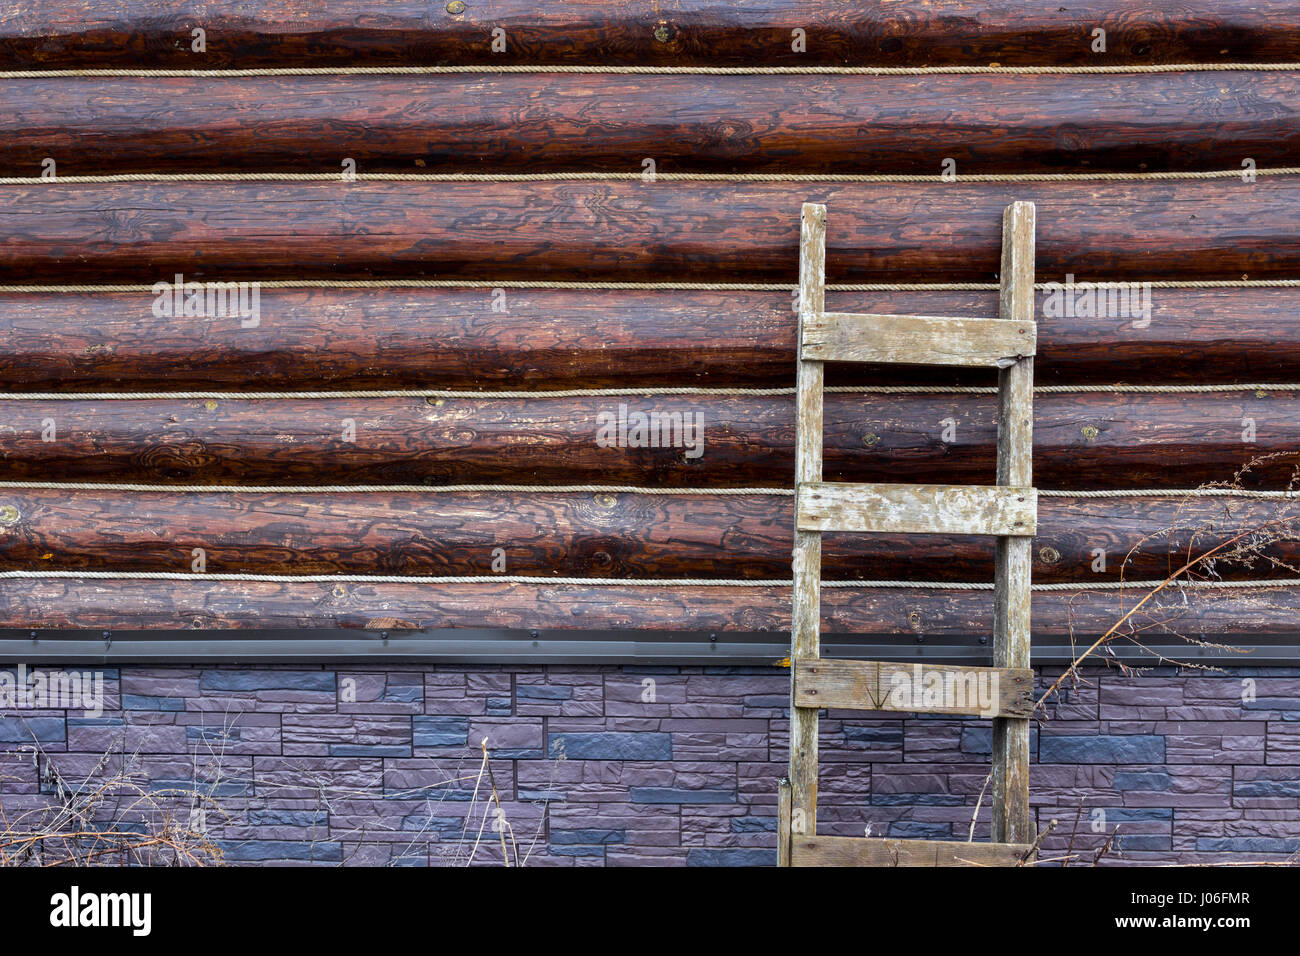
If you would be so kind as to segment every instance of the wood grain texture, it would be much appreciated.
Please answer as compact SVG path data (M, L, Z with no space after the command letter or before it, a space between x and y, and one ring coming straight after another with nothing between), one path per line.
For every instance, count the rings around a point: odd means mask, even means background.
M792 661L796 707L962 715L985 717L1028 717L1033 707L1033 669L996 668L825 659Z
M261 323L245 329L238 320L152 316L153 293L79 294L0 294L0 377L10 389L61 391L123 389L545 388L672 385L793 386L797 313L787 292L611 291L453 289L263 290L260 294ZM1300 382L1300 324L1295 321L1295 289L1261 288L1220 290L1154 289L1149 316L1044 316L1039 293L1036 375L1039 384ZM996 315L997 292L831 292L826 301L835 310L975 316ZM917 367L841 364L826 369L828 384L993 383L988 373Z
M796 524L798 530L907 534L988 535L1030 536L1034 533L1037 498L1034 489L968 485L863 484L814 482L799 484Z
M950 159L958 175L1006 172L1164 171L1239 168L1244 156L1262 168L1295 164L1300 151L1300 117L1291 106L1300 95L1300 73L1216 73L1032 76L1005 75L849 76L750 76L504 75L25 79L6 81L6 110L0 114L0 165L8 175L41 175L44 158L55 158L59 175L93 175L118 172L275 171L339 173L344 157L355 160L359 172L511 172L600 171L642 174L642 159L653 158L657 172L904 173L938 175Z
M790 578L793 498L761 495L651 495L568 493L311 494L100 492L0 489L0 507L17 516L0 527L0 569L190 571L193 548L204 548L209 572L492 575L494 550L501 547L509 574L612 577ZM1075 582L1082 588L1102 581L1159 579L1239 531L1280 520L1300 530L1300 501L1154 498L1085 499L1040 498L1038 535L1033 550L1034 579L1043 583ZM991 581L993 572L993 540L967 536L865 535L823 534L822 563L824 580ZM1249 567L1219 564L1225 579L1297 576L1295 571L1261 562ZM1300 533L1268 546L1270 558L1300 569Z
M280 0L175 2L162 9L152 0L85 0L61 6L17 0L0 15L0 63L7 68L163 66L190 69L263 66L442 63L546 63L768 65L1056 64L1271 61L1300 59L1300 15L1284 0L1226 4L1205 0L1182 0L1175 4L1121 0L1092 0L1062 8L1017 0L994 7L965 1L937 8L920 0L878 6L841 4L827 0L760 0L739 5L706 0L580 0L550 7L520 0L478 0L452 15L441 2L328 0L303 8ZM198 23L208 30L207 51L192 53L189 30ZM1091 30L1104 27L1109 39L1105 52L1093 52ZM508 43L502 52L491 51L492 28L505 29ZM792 30L806 30L806 51L794 50Z
M791 865L791 827L792 799L791 786L788 778L783 777L778 783L778 807L777 816L778 838L778 867L787 867Z
M176 273L204 282L263 278L428 277L470 282L517 279L651 281L795 282L799 228L789 210L808 200L835 208L836 225L827 247L828 282L991 281L999 273L1002 208L1014 200L1034 201L1038 208L1038 273L1043 282L1083 274L1121 280L1266 278L1300 273L1300 178L1275 177L1247 185L1234 180L1124 183L1065 182L1006 185L982 183L842 185L764 183L580 182L510 183L151 183L9 186L0 195L0 281L22 283L91 281L170 282Z
M639 628L678 631L720 630L788 632L790 625L790 587L666 588L513 584L489 581L482 584L266 583L210 580L197 575L193 581L7 579L0 591L0 626L38 628L228 628L365 627L379 620L397 620L391 627L439 627L553 629ZM858 633L895 639L987 634L993 619L988 593L929 589L826 589L822 605L823 634ZM1157 624L1197 639L1293 637L1300 608L1300 590L1293 588L1168 592L1144 607L1142 625ZM1034 635L1098 636L1123 615L1144 592L1093 592L1039 593L1034 603Z
M1031 661L1032 540L1022 536L1005 536L995 542L993 657L996 667L1028 668ZM1034 840L1029 799L1030 728L1028 718L995 718L992 729L992 839L997 843L1025 844ZM998 403L997 484L1008 488L1025 488L1033 486L1034 358L1030 355L999 371ZM1002 319L1018 324L1032 322L1035 308L1036 210L1032 203L1017 200L1004 210L999 313Z
M113 400L0 400L0 480L60 480L283 484L618 483L682 487L791 487L794 473L795 397L681 396L650 397L253 400ZM1286 488L1300 447L1300 395L1288 392L1184 394L1055 394L1038 397L1035 434L1036 481L1039 488L1182 488L1231 480L1238 468L1261 456L1283 452L1242 476L1243 488ZM824 477L827 481L986 484L994 479L996 425L993 395L862 395L834 393L825 398ZM617 416L622 403L632 412L702 416L700 455L685 447L602 447L598 442L601 415ZM55 441L42 440L52 420ZM354 441L345 440L349 420L355 428Z
M814 316L804 327L803 349L805 356L823 361L975 367L999 367L1021 356L1034 354L1036 329L1032 321L1008 322L1001 319L827 312Z
M820 836L802 838L797 836L792 839L791 860L793 866L908 867L951 867L955 866L1002 867L1016 867L1030 848L1030 844L1017 844Z
M822 535L796 527L793 536L792 561L792 602L790 660L816 659L820 654ZM816 834L819 775L819 708L799 707L795 701L795 674L791 672L789 775L791 798L791 834ZM797 489L821 480L823 472L824 363L807 359L800 348L797 365L794 484ZM825 308L825 267L827 232L827 208L822 205L807 202L801 206L798 285L799 339L802 343L807 323Z

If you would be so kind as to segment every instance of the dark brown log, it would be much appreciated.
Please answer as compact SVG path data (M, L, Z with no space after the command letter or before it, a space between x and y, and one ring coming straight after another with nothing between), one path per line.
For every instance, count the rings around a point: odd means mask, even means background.
M1300 154L1300 73L1202 73L1120 75L1038 75L812 76L792 82L790 76L466 75L423 77L90 78L6 81L6 110L0 114L0 166L10 175L42 175L45 159L54 158L59 176L123 172L276 171L340 173L343 158L353 159L359 172L494 172L604 171L643 174L643 159L654 159L657 172L902 173L938 175L950 159L957 173L1199 170L1235 168L1248 156L1260 167L1295 165Z
M256 389L546 388L681 385L791 386L794 382L794 318L788 293L778 292L504 290L465 289L261 290L259 326L245 329L239 319L152 316L153 294L0 294L0 379L9 389L46 391ZM1036 376L1040 384L1300 382L1300 324L1295 321L1296 290L1282 288L1214 289L1153 289L1150 322L1131 316L1065 318L1044 316L1040 294ZM827 307L840 311L981 317L997 315L997 292L831 293ZM991 383L991 377L923 366L828 367L831 384Z
M789 632L790 587L670 587L539 585L492 582L475 584L274 583L203 580L189 581L24 579L4 581L0 593L0 628L205 628L420 627L521 628L545 630L643 629ZM942 637L989 633L993 620L989 592L934 589L832 588L822 592L822 633L855 633L884 636ZM1294 636L1300 600L1298 587L1174 591L1148 604L1134 628L1161 623L1174 632L1196 638ZM1033 624L1035 636L1097 637L1122 617L1147 591L1038 592L1034 595Z
M999 268L1001 210L1013 200L1038 204L1038 276L1045 281L1072 274L1119 280L1263 278L1300 274L1300 178L1277 177L1248 184L1233 180L1123 183L1065 182L1014 185L903 183L869 185L595 182L493 183L209 183L6 186L0 211L0 278L7 282L170 281L177 272L191 279L423 276L461 281L522 279L794 282L800 202L815 201L829 205L827 273L829 282L991 281Z
M455 484L481 482L566 485L579 483L714 487L789 486L793 475L793 397L685 396L536 399L120 400L0 401L0 479L283 484ZM1262 455L1290 453L1260 464L1244 478L1247 487L1286 487L1300 446L1300 397L1291 391L1221 394L1050 394L1036 400L1035 481L1042 488L1196 487L1199 483L1229 481L1241 466ZM990 395L862 395L831 393L825 402L825 474L826 480L989 484L994 475L995 403ZM632 412L703 415L703 445L695 434L667 435L674 447L600 446L601 414L618 417L621 404Z
M479 575L503 574L578 577L789 578L793 498L770 495L510 494L306 494L81 492L0 489L0 507L17 517L0 529L0 570L194 571L194 549L201 549L204 573ZM1300 576L1300 503L1289 500L1205 498L1043 498L1039 503L1033 579L1039 583L1161 579L1234 535L1255 529L1275 541L1265 550L1285 567L1261 559L1249 567L1222 560L1215 565L1224 579ZM993 539L977 536L828 534L824 536L823 575L828 580L992 581Z
M1014 0L992 8L972 1L935 5L916 0L879 5L770 0L739 4L700 0L592 0L546 5L524 0L471 0L462 7L401 0L380 3L339 0L302 6L279 0L156 3L152 0L84 0L68 7L23 0L7 5L0 20L0 64L8 68L124 67L161 66L190 69L263 66L443 63L551 63L748 65L915 64L1091 64L1300 60L1300 20L1294 6L1280 0L1232 4L1198 0L1175 3L1088 0L1065 7ZM192 52L191 30L198 25L207 31L206 53ZM490 45L494 26L506 30L506 49L495 53ZM1093 52L1095 28L1107 30L1106 52ZM796 52L792 39L795 28L807 32L806 52Z

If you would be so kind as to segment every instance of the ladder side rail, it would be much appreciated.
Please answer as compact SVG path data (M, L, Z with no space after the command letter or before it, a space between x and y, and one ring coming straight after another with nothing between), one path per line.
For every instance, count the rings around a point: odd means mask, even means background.
M818 708L794 707L795 660L819 658L820 627L821 532L795 530L792 558L793 579L791 657L790 756L790 832L810 836L816 834L816 803L818 779ZM821 481L823 468L822 446L824 367L821 361L804 361L801 351L797 369L795 490L803 483ZM799 283L799 342L809 316L824 312L826 206L807 202L802 206Z
M1030 667L1032 539L1025 537L1000 537L996 540L993 653L995 667L1024 668ZM1034 838L1029 805L1029 767L1030 721L1026 718L994 718L993 725L992 839L994 843L1031 844ZM1030 355L999 371L997 484L1032 488L1033 359ZM1014 202L1004 210L1001 273L1000 317L1020 322L1034 321L1035 206L1028 202Z

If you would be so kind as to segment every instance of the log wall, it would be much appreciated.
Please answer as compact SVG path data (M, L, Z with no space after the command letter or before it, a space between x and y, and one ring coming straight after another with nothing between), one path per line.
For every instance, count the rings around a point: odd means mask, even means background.
M1190 547L1214 547L1245 525L1291 520L1291 498L1186 495L1204 482L1277 493L1292 485L1300 442L1300 274L1299 18L1285 3L1157 5L1101 0L1066 9L898 4L860 9L827 3L645 3L369 5L339 0L291 13L280 0L171 6L87 0L67 10L22 1L0 12L0 68L7 109L0 123L0 447L0 575L0 607L2 626L141 627L462 626L780 630L789 626L788 588L718 584L788 576L798 207L807 200L828 205L828 281L887 288L830 291L832 309L979 316L995 312L1002 207L1017 199L1037 203L1039 281L1155 282L1143 314L1057 311L1041 288L1035 471L1043 496L1035 561L1037 593L1035 629L1060 635L1114 620L1120 581L1162 577ZM990 375L907 367L830 368L824 440L828 480L988 482L997 430ZM949 587L988 579L991 542L837 535L826 541L827 578L950 586L827 588L825 628L886 635L984 631L989 593ZM1224 565L1223 588L1191 588L1167 607L1197 633L1292 633L1296 588L1256 586L1294 577L1295 545L1284 535L1255 566ZM600 415L622 406L703 416L703 448L608 448L595 440ZM151 286L180 274L188 280L262 282L258 320L159 312ZM483 575L481 583L292 581L303 574ZM501 72L536 65L662 69L646 72ZM131 578L186 571L194 548L205 554L207 579ZM812 67L884 68L885 74L761 72ZM617 582L680 577L706 582L679 588ZM141 70L228 70L240 75L141 75ZM497 548L518 580L490 581ZM287 575L291 580L233 581L228 574ZM361 181L343 181L342 160L355 160Z

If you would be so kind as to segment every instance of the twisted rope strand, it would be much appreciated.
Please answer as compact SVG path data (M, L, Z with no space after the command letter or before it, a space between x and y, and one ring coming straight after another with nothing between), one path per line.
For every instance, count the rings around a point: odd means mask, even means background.
M632 494L654 496L795 496L795 489L788 487L709 488L705 487L653 487L630 485L600 484L551 485L492 483L439 485L401 484L349 485L232 485L67 482L0 480L0 489L27 490L56 490L235 494L322 494L413 493L430 494L491 493L572 494ZM1113 489L1093 490L1037 489L1038 497L1092 498L1156 497L1160 498L1227 497L1270 499L1300 498L1300 489L1274 490L1248 490L1225 487L1204 487L1192 489Z

